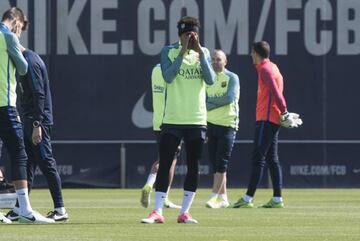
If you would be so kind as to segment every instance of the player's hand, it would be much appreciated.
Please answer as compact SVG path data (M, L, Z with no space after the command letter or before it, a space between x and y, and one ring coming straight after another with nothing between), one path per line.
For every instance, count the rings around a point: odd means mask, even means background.
M189 42L192 36L191 32L187 33L184 37L181 38L181 42L182 48L180 53L183 55L185 54L189 47Z
M14 21L12 25L13 25L12 28L12 32L19 38L20 38L22 31L22 24L18 21Z
M285 128L296 128L302 125L303 122L302 121L299 117L299 114L295 113L292 113L286 112L282 114L281 113L280 120L280 125Z
M32 137L32 141L34 145L38 145L41 142L42 138L42 130L40 125L39 127L35 127L33 128Z
M200 54L202 54L203 53L200 43L198 34L195 32L193 32L192 35L191 41L193 41L193 50L199 53Z

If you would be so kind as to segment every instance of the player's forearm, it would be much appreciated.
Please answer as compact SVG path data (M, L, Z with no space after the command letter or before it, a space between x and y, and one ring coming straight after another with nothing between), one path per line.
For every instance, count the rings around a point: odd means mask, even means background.
M228 88L225 94L221 96L217 96L207 97L207 102L211 103L216 106L216 108L226 105L230 104L235 101L236 101L236 98L239 91L239 82L238 78L231 76L229 81Z
M200 54L200 62L203 73L204 80L207 85L211 85L214 83L215 79L215 73L212 67L211 66L210 61L208 61L204 53Z
M206 105L207 111L210 111L214 109L218 108L218 106L212 103L208 102L206 102Z
M227 105L233 102L235 98L231 97L233 96L226 95L222 95L224 96L216 97L208 97L208 98L207 102L212 104L215 107L213 108L218 108L222 106Z
M283 95L279 90L275 82L275 80L272 76L270 72L267 70L265 70L260 73L261 77L264 82L268 87L272 96L274 97L274 100L277 105L282 113L286 111L287 110L286 106L286 102L285 99Z
M45 95L41 93L35 93L34 96L34 101L33 103L34 107L33 111L33 116L34 120L40 121L41 122L43 118L44 113L45 101Z
M172 83L173 81L176 77L178 73L183 60L183 57L180 53L179 55L172 63L170 59L169 60L168 53L169 49L165 48L161 51L161 68L163 77L166 83Z
M275 85L275 83L274 82L271 86L270 84L270 91L272 95L274 98L275 102L279 108L281 112L282 113L283 113L287 111L286 103L285 99L283 95L278 89Z
M9 55L14 64L19 75L24 75L27 73L28 65L28 64L20 50L20 44L16 36L15 36L11 34L7 34L6 37L7 47Z
M164 80L168 83L172 83L173 81L176 77L180 69L180 67L182 63L183 57L179 55L171 65L167 64L166 65L164 68L163 73L162 71Z

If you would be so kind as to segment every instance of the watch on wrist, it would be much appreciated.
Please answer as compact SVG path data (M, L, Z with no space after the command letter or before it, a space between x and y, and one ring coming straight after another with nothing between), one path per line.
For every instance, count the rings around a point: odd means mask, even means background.
M34 121L33 123L33 127L36 128L38 128L40 126L40 122L38 121Z

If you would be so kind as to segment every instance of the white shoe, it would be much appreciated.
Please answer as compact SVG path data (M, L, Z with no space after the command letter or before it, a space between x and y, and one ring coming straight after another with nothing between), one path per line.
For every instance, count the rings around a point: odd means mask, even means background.
M217 197L212 197L214 198L211 198L207 201L205 206L208 208L214 208L212 209L216 208L220 208L217 206L219 206L218 204Z
M5 223L3 224L8 224L12 223L12 221L4 216L1 212L0 215L0 224Z
M229 202L227 201L221 200L223 201L218 202L218 208L226 208L230 206Z
M62 214L55 210L48 212L46 219L47 218L52 219L57 222L60 221L67 221L69 217L67 212L66 214L66 212Z
M168 199L165 199L164 206L166 208L181 209L181 206L177 205L173 203Z
M30 214L25 216L21 215L19 217L19 223L26 223L31 224L29 223L38 224L46 224L55 223L55 221L53 219L47 218L38 213L34 211L33 210Z

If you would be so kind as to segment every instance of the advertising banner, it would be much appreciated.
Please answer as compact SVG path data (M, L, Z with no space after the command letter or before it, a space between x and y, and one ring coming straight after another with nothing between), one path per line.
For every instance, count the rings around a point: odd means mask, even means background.
M123 140L126 148L126 182L128 187L141 187L152 161L156 158L155 144L126 144L126 141L154 141L152 126L152 107L150 79L151 70L160 60L161 47L178 41L176 23L184 15L198 17L201 23L200 42L211 51L215 49L222 49L228 56L228 69L238 74L240 81L240 122L237 140L250 142L253 138L257 87L257 75L250 56L251 45L254 41L267 40L271 47L271 60L277 64L284 77L284 93L289 110L300 113L304 123L302 127L295 130L281 130L280 140L302 141L310 144L281 144L280 153L283 161L285 186L292 187L359 187L357 151L360 131L353 122L360 119L360 115L357 96L360 85L357 78L360 49L360 0L326 0L320 1L276 0L220 0L216 1L194 0L32 0L1 0L0 5L0 14L11 6L18 6L26 12L31 23L29 31L23 33L20 42L40 54L48 68L53 98L54 124L52 135L54 142L54 152L65 185L120 186L121 179L120 160L120 142L110 142ZM229 186L246 186L251 165L251 144L237 144L234 149L229 176ZM212 173L204 157L201 164L200 186L210 186ZM185 163L180 163L173 184L182 183L177 180L183 176ZM42 186L46 180L39 176L36 184ZM83 144L90 141L111 144ZM329 140L335 140L335 144L323 144ZM355 141L348 144L338 144L342 141ZM267 177L262 186L268 185ZM73 144L63 144L70 140ZM4 161L0 166L8 166Z

